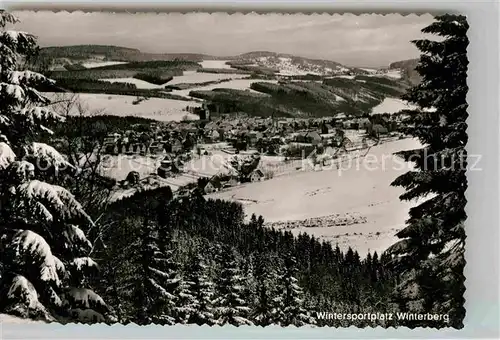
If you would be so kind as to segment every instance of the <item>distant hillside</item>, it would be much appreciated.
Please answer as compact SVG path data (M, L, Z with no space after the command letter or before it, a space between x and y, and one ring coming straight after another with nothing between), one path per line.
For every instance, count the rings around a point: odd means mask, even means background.
M117 46L103 45L74 45L72 46L63 46L45 47L41 49L41 57L52 59L56 67L68 69L68 65L80 64L84 62L95 61L138 62L160 60L165 61L179 59L188 61L199 62L203 60L228 60L233 67L246 71L252 72L256 70L260 72L277 73L284 75L292 74L297 75L333 75L354 73L359 74L367 73L359 69L346 67L335 61L308 58L286 54L264 51L255 51L233 56L217 56L194 53L147 53L136 49Z
M325 79L322 83L314 81L306 82L282 81L277 84L266 82L255 82L250 87L255 91L228 89L221 88L210 91L191 91L189 95L202 99L208 100L217 104L221 113L242 112L257 116L314 117L334 116L339 113L355 116L361 116L369 113L373 107L379 104L387 97L399 97L404 93L407 87L406 83L399 80L377 77L357 76L352 79L339 77Z
M355 69L348 68L337 62L328 60L314 59L291 55L266 51L254 51L236 56L230 63L234 67L238 68L259 67L264 67L273 70L283 75L287 75L292 74L297 75L304 75L308 74L319 75L327 75L346 74L350 72L356 72Z
M117 46L103 45L75 45L71 46L58 46L41 48L40 52L42 56L58 59L69 59L69 61L96 60L94 59L131 62L143 61L162 60L168 60L181 59L191 61L200 61L204 59L208 59L213 57L207 55L192 53L148 53L135 49Z
M401 73L403 78L407 80L412 84L417 84L421 81L421 77L415 69L419 61L419 59L407 59L409 60L405 60L394 62L389 65L389 69L401 69Z

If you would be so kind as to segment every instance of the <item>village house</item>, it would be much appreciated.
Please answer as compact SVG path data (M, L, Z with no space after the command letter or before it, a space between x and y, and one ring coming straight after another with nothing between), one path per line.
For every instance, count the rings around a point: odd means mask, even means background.
M308 131L304 136L307 141L310 141L311 144L316 145L320 144L322 141L322 139L319 133L315 131Z
M161 142L154 142L149 146L149 150L151 153L155 153L155 154L164 152L165 151L164 146Z
M255 182L260 181L264 178L264 175L262 171L258 169L256 169L250 174L250 178L249 176L251 182Z
M121 134L117 133L110 133L112 134L108 134L104 140L104 144L113 144L117 143L120 138L121 138Z
M368 128L367 129L367 133L370 134L374 135L378 137L381 135L386 134L388 133L388 129L380 124L374 124Z
M240 182L236 176L230 176L226 181L222 182L222 188L227 188L236 186L240 184Z
M219 179L215 176L205 185L204 190L204 192L207 194L219 191L221 188L221 183Z
M335 130L331 125L331 124L326 123L321 125L321 134L329 134L335 131Z
M220 139L220 133L215 129L208 131L205 136L205 142L207 143L211 143L218 142Z

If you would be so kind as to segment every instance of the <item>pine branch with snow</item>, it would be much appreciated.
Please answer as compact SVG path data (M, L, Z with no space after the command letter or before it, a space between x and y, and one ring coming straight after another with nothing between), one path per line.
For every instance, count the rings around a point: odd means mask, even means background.
M63 156L52 146L35 141L38 134L50 132L50 125L63 121L63 117L45 107L50 101L34 87L45 84L53 84L53 81L38 73L21 69L17 62L37 51L36 39L32 34L5 29L7 24L14 24L18 20L12 15L1 9L0 14L0 226L2 277L0 284L0 301L7 301L2 303L0 312L12 313L24 317L42 318L48 320L109 321L111 312L103 300L93 291L81 286L86 283L85 274L95 274L96 264L88 255L92 245L86 238L83 230L94 222L71 193L61 186L41 181L41 165L59 169L72 167Z

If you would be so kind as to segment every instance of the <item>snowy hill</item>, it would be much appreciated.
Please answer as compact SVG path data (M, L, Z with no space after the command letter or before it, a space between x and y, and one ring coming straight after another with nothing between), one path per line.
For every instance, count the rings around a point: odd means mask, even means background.
M232 63L236 65L241 65L265 67L276 70L281 75L304 75L308 74L328 76L329 75L348 74L357 70L352 68L348 68L334 61L317 59L311 59L287 54L283 54L271 52L251 52L240 55Z
M420 81L420 76L415 69L420 59L408 59L410 60L405 60L394 62L389 65L389 70L399 70L401 74L402 78L408 81L412 84L418 84Z

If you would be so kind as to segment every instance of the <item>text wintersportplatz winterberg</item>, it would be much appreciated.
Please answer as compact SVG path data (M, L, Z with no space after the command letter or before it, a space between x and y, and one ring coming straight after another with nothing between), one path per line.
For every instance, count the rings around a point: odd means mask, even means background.
M440 321L449 322L449 315L445 314L421 313L409 313L405 312L391 313L350 313L320 312L316 312L316 316L318 319L329 320L349 320L390 321L395 320L418 321Z

